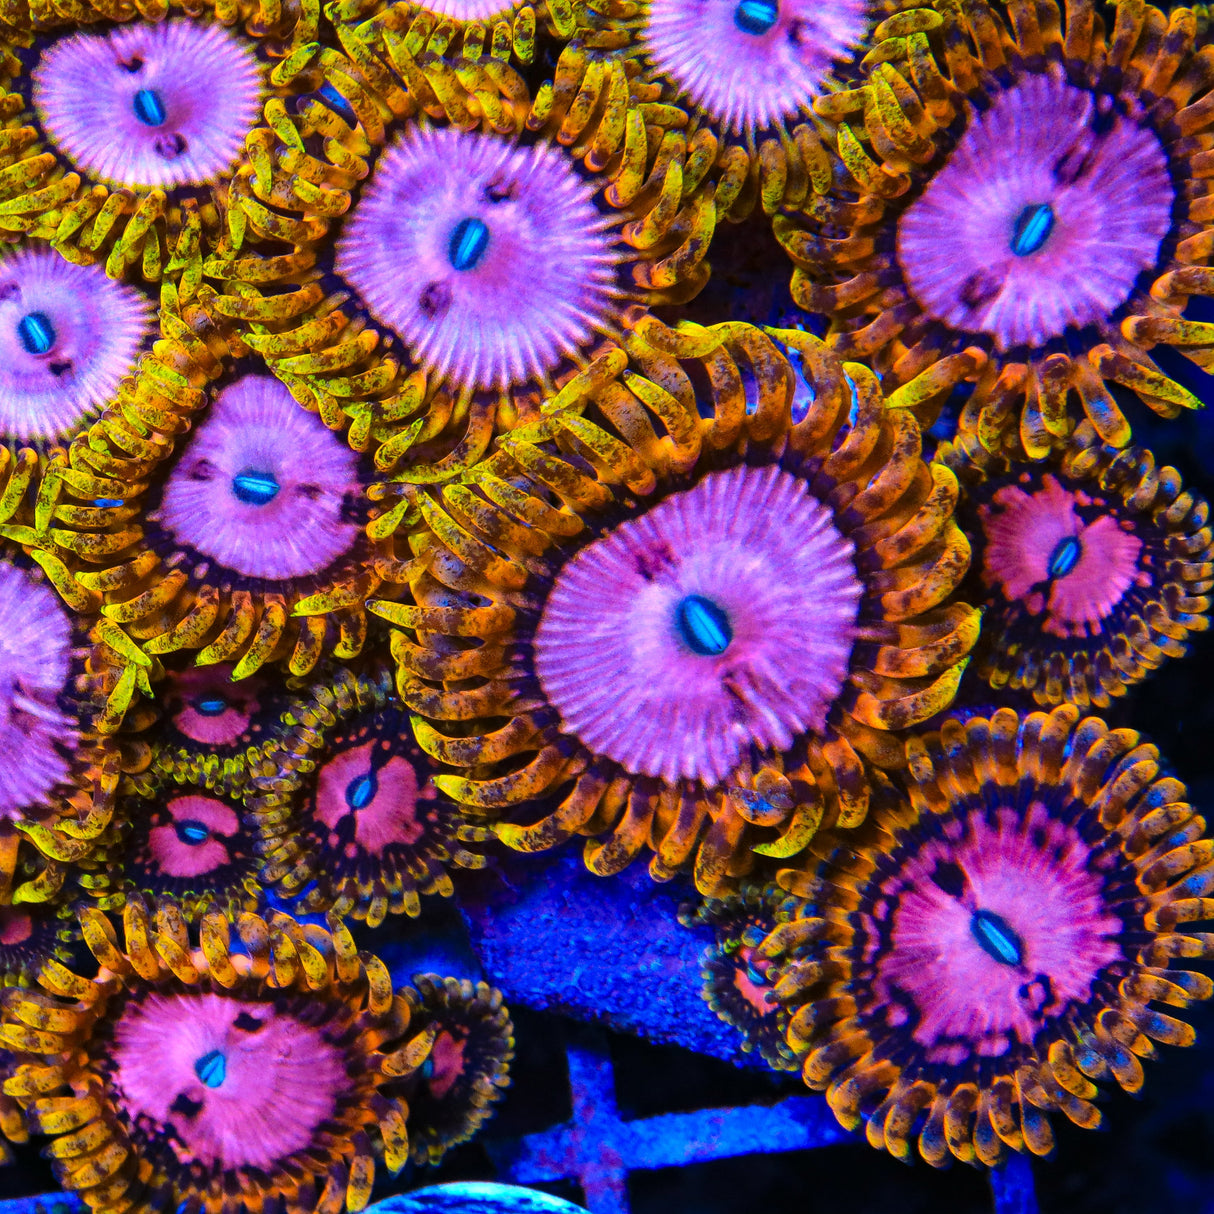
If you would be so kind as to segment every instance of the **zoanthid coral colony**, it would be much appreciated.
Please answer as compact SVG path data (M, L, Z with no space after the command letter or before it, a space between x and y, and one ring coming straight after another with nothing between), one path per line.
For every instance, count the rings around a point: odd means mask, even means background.
M441 899L546 871L544 853L573 846L605 883L633 864L685 893L682 922L713 940L692 982L745 1050L821 1092L840 1121L892 1155L997 1166L1009 1151L1051 1152L1056 1121L1097 1126L1103 1089L1138 1091L1158 1046L1188 1045L1210 982L1187 964L1214 956L1214 840L1165 760L1138 732L1141 685L1207 628L1214 563L1202 468L1178 472L1148 447L1200 399L1212 360L1214 72L1208 13L1129 0L638 0L220 0L50 5L16 0L0 20L0 826L1 1132L12 1142L43 1135L59 1181L99 1213L356 1210L480 1130L510 1078L514 1024L492 977L389 974L399 937L426 938ZM789 284L768 311L732 274Z

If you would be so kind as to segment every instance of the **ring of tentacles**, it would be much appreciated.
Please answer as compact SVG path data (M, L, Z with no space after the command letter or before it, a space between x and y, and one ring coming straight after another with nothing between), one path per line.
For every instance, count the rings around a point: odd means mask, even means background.
M380 42L386 32L411 48L436 77L447 66L465 67L489 54L495 59L531 65L539 54L558 52L570 39L585 32L587 21L596 19L581 0L536 6L524 0L438 0L420 4L412 0L398 0L380 5L372 14L358 9L356 31L365 42ZM477 80L470 91L476 92Z
M769 216L785 208L811 207L830 185L830 168L813 102L841 86L861 45L879 46L939 20L922 9L896 16L894 0L740 0L706 4L693 0L648 0L622 8L605 28L626 40L620 53L628 59L631 91L647 104L662 104L686 116L669 134L675 144L670 152L693 180L706 176L718 217L739 221L759 206ZM595 61L584 56L583 71Z
M762 856L795 855L822 822L852 825L863 818L869 793L861 755L880 761L900 755L888 732L922 720L950 703L977 629L977 614L965 604L946 603L968 566L970 546L951 520L957 485L950 471L921 462L919 429L907 411L888 411L871 371L835 361L816 337L791 331L779 335L797 349L815 397L798 423L791 420L794 368L767 336L742 324L685 333L685 363L703 385L698 393L682 363L655 350L635 371L621 359L567 386L544 421L506 435L470 482L431 492L404 486L423 526L410 539L423 572L411 584L415 604L371 603L372 610L407 630L393 639L402 698L422 719L414 727L423 749L467 774L436 776L437 787L494 823L499 838L518 851L542 851L580 831L590 835L585 862L600 875L620 870L649 843L656 876L691 864L703 892L717 892Z
M53 1137L48 1149L60 1183L100 1214L137 1208L173 1211L185 1206L228 1214L262 1202L295 1214L340 1206L360 1210L369 1197L379 1154L392 1172L408 1159L407 1103L383 1090L425 1062L434 1034L410 1029L411 1004L395 993L383 962L357 949L344 926L303 927L284 914L230 918L213 910L200 921L195 944L175 906L163 902L153 917L141 903L131 902L122 916L123 942L102 911L81 911L83 934L100 967L95 978L84 978L56 962L44 966L37 991L21 991L6 1000L0 1038L23 1058L3 1087L22 1107L31 1130Z
M409 1103L410 1156L415 1163L438 1164L450 1148L469 1140L489 1117L507 1085L514 1044L512 1023L500 991L485 983L425 974L413 976L413 987L403 991L411 1010L411 1025L415 1031L426 1029L434 1034L428 1057L415 1071L392 1086L402 1092Z
M1101 707L1161 666L1166 658L1184 656L1189 634L1206 630L1214 568L1208 503L1185 491L1176 469L1157 466L1150 452L1134 446L1119 452L1101 443L1085 420L1046 462L1030 465L989 454L971 433L943 446L936 457L952 466L964 488L961 522L975 542L975 568L990 600L976 657L977 670L995 689L1026 690L1044 707L1064 701Z
M714 939L701 956L702 996L719 1018L741 1032L743 1053L757 1051L767 1065L776 1070L795 1070L799 1069L784 1039L788 1013L775 1001L771 961L755 957L756 951L783 917L782 907L793 900L774 883L763 886L744 886L737 894L704 900L697 908L680 911L680 922L690 928L710 928Z
M297 113L268 104L263 150L233 182L233 205L249 218L245 246L210 261L208 273L219 284L210 304L332 428L348 427L352 447L373 451L378 467L436 481L462 471L482 456L494 432L535 414L540 400L629 333L654 304L682 301L703 287L716 212L706 194L665 152L651 157L643 110L630 96L622 61L601 62L612 82L590 109L547 87L537 93L506 63L463 62L458 74L437 54L423 53L396 29L370 21L345 46L351 56L291 57L275 74L299 92ZM356 297L337 297L329 288L334 274Z
M10 203L25 220L19 230L55 242L73 261L101 263L114 279L138 272L148 281L185 282L191 295L200 280L203 253L220 242L227 217L223 211L228 185L261 112L269 77L258 48L269 37L280 56L298 39L307 42L317 32L307 6L280 8L266 27L264 8L233 31L236 11L222 1L184 13L117 11L110 4L80 5L54 27L31 13L13 14L6 41L5 112L17 120L7 154L20 190Z
M359 455L293 400L286 386L270 375L246 372L216 386L210 406L170 458L143 468L136 509L126 505L84 551L90 566L79 580L105 586L110 613L153 655L192 651L199 666L232 662L231 677L244 678L268 663L284 659L292 675L308 673L326 652L348 658L360 653L367 632L362 596L382 583L378 550L365 534L367 472Z
M191 782L230 790L243 786L251 763L277 740L284 726L283 716L296 697L286 685L261 673L233 682L231 663L205 667L187 666L167 671L165 681L156 687L162 712L154 728L152 771L168 774L179 783Z
M71 957L71 944L80 937L74 917L64 903L64 897L51 902L1 906L0 911L0 985L26 987L34 984L43 965L51 958L64 962Z
M363 675L344 672L330 683L317 685L306 702L294 706L282 739L253 765L248 793L249 816L264 862L259 879L308 910L327 909L379 926L388 914L420 915L422 895L451 896L454 890L449 868L483 868L486 858L462 845L486 840L485 828L466 821L459 807L435 787L438 764L417 746L388 670L378 667Z
M755 953L774 964L775 994L790 1016L787 1039L810 1086L821 1091L845 1127L864 1127L870 1144L907 1159L914 1148L933 1166L955 1158L994 1166L1009 1149L1046 1155L1054 1144L1048 1114L1059 1111L1081 1128L1100 1125L1097 1081L1111 1080L1133 1093L1144 1083L1141 1061L1156 1054L1155 1043L1191 1045L1191 1026L1149 1005L1183 1008L1214 993L1209 977L1173 967L1174 959L1210 957L1210 934L1185 935L1186 925L1214 917L1214 845L1179 781L1161 775L1158 751L1130 730L1117 730L1067 705L1021 718L1010 708L964 722L947 718L939 733L908 740L907 790L889 793L856 836L819 840L820 864L781 873L781 885L806 901L801 913L775 930Z
M801 307L832 315L834 345L843 356L871 358L893 388L934 367L927 393L892 392L895 402L925 407L962 377L977 378L961 422L991 446L1016 433L1030 457L1039 458L1072 428L1079 407L1106 442L1124 447L1131 432L1111 385L1128 388L1164 417L1198 405L1197 397L1159 367L1148 352L1157 344L1176 348L1203 368L1209 365L1214 328L1183 316L1189 297L1214 291L1209 224L1199 157L1212 114L1194 12L1180 7L1170 14L1127 0L1112 5L1111 26L1085 2L1011 0L1005 17L982 0L961 5L939 0L940 28L907 36L903 53L872 65L862 86L829 99L838 127L839 181L822 206L776 220L777 234L797 265L791 289ZM972 356L989 360L978 374Z
M96 904L104 908L119 907L133 892L154 901L166 897L177 904L186 918L194 921L211 905L233 916L256 909L262 894L261 875L262 863L257 834L248 818L244 800L239 792L178 782L163 774L135 777L117 805L115 839L106 848L106 879L94 878L89 893Z

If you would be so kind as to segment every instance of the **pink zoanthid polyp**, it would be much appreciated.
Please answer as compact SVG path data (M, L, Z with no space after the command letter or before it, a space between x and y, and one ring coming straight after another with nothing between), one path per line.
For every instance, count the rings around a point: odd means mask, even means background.
M52 590L12 564L0 562L0 819L21 819L33 815L71 775L72 754L79 743L79 725L63 705L72 671L72 623Z
M1085 520L1075 508L1092 504L1084 490L1064 487L1055 476L1047 474L1035 493L1011 484L998 490L981 518L986 539L983 567L983 580L997 588L1009 602L1020 602L1041 621L1042 631L1061 638L1099 635L1104 622L1130 588L1150 585L1149 573L1139 564L1142 540L1122 527L1111 513Z
M160 1127L167 1145L183 1163L196 1161L208 1169L256 1168L270 1173L285 1159L308 1148L334 1113L339 1098L351 1092L342 1050L320 1029L272 1003L241 999L221 994L188 992L177 995L153 993L129 1002L115 1022L111 1068L116 1103L128 1120Z
M618 322L615 217L599 213L594 186L584 179L563 149L543 143L525 144L490 133L415 125L406 129L382 154L337 246L336 271L358 292L374 316L397 333L413 358L461 391L502 389L551 376L571 351L581 349Z
M838 532L829 509L810 494L804 481L777 467L740 467L710 473L691 488L674 493L580 550L561 570L546 600L534 644L537 677L568 731L631 772L715 783L724 780L750 746L785 748L805 730L819 730L848 673L862 588L855 569L853 544Z
M220 391L169 474L159 506L150 516L182 544L237 575L276 583L320 574L346 554L357 541L361 528L352 516L354 504L362 495L355 454L317 418L297 405L282 382L269 376L247 375Z
M1173 959L1207 957L1214 949L1210 936L1182 934L1211 913L1207 825L1185 800L1184 785L1160 774L1159 752L1137 735L1066 706L1022 716L1005 707L988 717L945 718L939 732L909 738L904 775L885 790L862 830L822 842L816 859L777 878L798 899L755 952L766 961L787 1020L787 1042L809 1087L822 1091L844 1127L864 1126L868 1142L905 1160L914 1148L936 1167L953 1159L996 1166L1009 1149L1047 1155L1055 1142L1047 1113L1058 1112L1083 1129L1101 1124L1096 1080L1111 1079L1127 1091L1138 1092L1156 1045L1192 1045L1195 1030L1169 1013L1214 994L1209 977L1173 966Z
M1113 98L1075 86L1053 71L1026 73L992 98L988 108L975 112L958 145L897 223L897 257L909 290L926 312L952 329L989 335L998 351L1046 344L1068 330L1106 322L1131 295L1140 275L1154 267L1171 224L1174 192L1166 153L1155 132L1115 108Z
M867 0L713 0L649 0L638 37L653 73L669 80L688 108L701 111L710 123L732 133L751 135L807 112L814 97L823 94L835 65L851 57L866 34L874 6Z
M122 378L131 372L152 330L152 305L146 296L135 287L109 279L101 266L71 264L51 247L27 245L0 257L0 441L12 444L64 444L112 399Z
M209 184L230 170L243 149L244 138L260 115L262 96L261 71L251 42L218 25L176 16L158 24L136 21L107 31L70 34L52 43L33 72L33 102L49 138L82 174L118 187L168 189Z

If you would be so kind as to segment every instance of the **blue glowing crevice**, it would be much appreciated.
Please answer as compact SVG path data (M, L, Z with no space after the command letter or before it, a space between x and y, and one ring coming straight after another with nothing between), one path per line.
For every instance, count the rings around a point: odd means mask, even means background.
M666 1114L635 1121L623 1120L616 1104L611 1059L604 1039L591 1038L567 1051L572 1117L568 1123L514 1142L486 1142L496 1166L505 1178L524 1185L574 1179L581 1187L591 1214L628 1214L627 1176L632 1171L678 1167L727 1157L796 1151L850 1141L855 1138L840 1126L820 1096L790 1097L772 1106L748 1106Z
M994 1206L994 1214L1039 1214L1033 1174L1030 1160L1022 1155L1012 1154L1004 1166L992 1172L990 1177Z

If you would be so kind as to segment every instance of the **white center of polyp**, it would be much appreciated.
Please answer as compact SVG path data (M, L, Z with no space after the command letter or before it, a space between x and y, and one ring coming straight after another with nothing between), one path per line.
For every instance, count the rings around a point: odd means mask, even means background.
M128 188L173 187L208 184L227 172L242 151L245 136L260 117L262 87L261 72L250 40L217 24L176 17L159 23L137 21L105 31L67 35L50 44L33 70L33 102L50 141L82 174Z
M46 803L56 785L66 780L70 770L69 756L78 739L75 723L60 708L59 699L67 688L70 672L72 631L69 619L52 591L12 564L0 563L0 818L23 818L26 810Z
M319 575L354 547L360 528L348 511L362 496L355 454L314 415L300 408L282 382L269 376L245 375L222 390L202 418L168 477L159 510L151 516L181 542L241 576L277 581Z
M1155 131L1120 112L1112 98L1070 85L1060 74L1026 73L973 115L954 150L897 222L897 257L910 293L928 314L955 330L989 334L998 350L1044 345L1067 330L1109 324L1115 312L1128 300L1140 276L1156 267L1161 243L1169 232L1174 195L1166 153Z
M830 510L810 494L803 480L776 467L742 467L707 474L692 488L672 494L576 553L555 578L533 643L535 670L544 692L560 714L563 727L593 752L608 756L632 773L716 783L725 779L749 747L785 749L805 731L820 730L847 676L862 589L854 564L854 546L837 530Z
M110 402L122 378L131 372L151 327L151 304L141 290L109 278L101 265L74 266L50 246L33 244L0 256L0 440L13 445L66 443L93 410Z
M116 1021L110 1054L117 1100L132 1123L150 1123L146 1132L185 1161L222 1169L255 1168L274 1175L289 1157L316 1144L340 1100L348 1096L351 1087L345 1054L316 1028L269 1004L209 993L171 995L151 994L127 1004Z
M486 21L492 18L509 15L514 5L513 0L429 0L425 7L428 11L463 22Z
M355 289L378 320L399 334L414 357L437 375L465 389L500 389L549 376L571 353L585 348L596 332L613 327L618 310L617 265L620 254L614 230L619 215L595 202L595 188L562 148L547 143L521 144L490 133L411 125L382 152L336 247L336 272Z
M814 98L821 94L836 62L851 58L872 23L872 5L866 0L714 0L654 0L649 5L638 37L655 75L667 78L687 100L686 109L702 109L711 123L731 131L751 133L781 124L808 110Z

